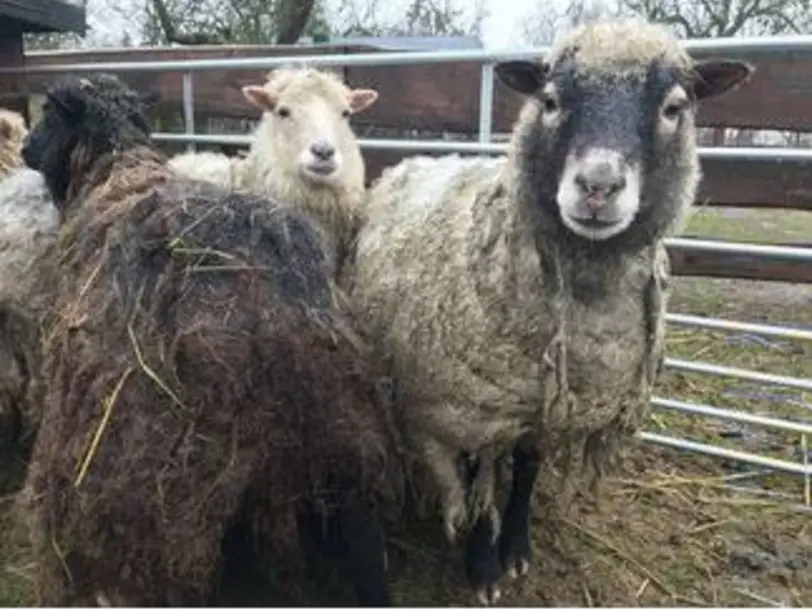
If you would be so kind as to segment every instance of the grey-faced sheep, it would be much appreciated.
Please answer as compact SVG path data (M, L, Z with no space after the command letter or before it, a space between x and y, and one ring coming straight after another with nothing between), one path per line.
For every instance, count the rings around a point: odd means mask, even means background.
M354 274L341 280L380 335L380 344L392 354L404 435L437 483L447 532L452 540L463 525L473 526L467 542L466 572L484 604L498 598L497 583L504 569L514 575L526 572L530 553L528 522L531 498L539 473L538 506L553 514L564 499L576 464L589 465L599 480L618 440L630 436L645 412L662 356L668 258L661 239L678 225L692 202L700 176L694 121L697 101L720 94L745 80L753 68L738 61L693 61L674 38L662 28L635 19L593 23L558 41L543 62L505 61L495 68L502 81L527 98L514 129L507 159L411 158L386 171L371 189L367 221L358 235ZM495 504L496 463L512 455L512 488L501 519ZM471 458L469 473L459 467L461 453Z
M6 111L0 114L0 135L3 139L1 166L13 168L0 183L0 429L0 447L14 448L19 437L29 439L36 428L38 417L37 399L31 393L38 360L39 327L52 302L54 285L44 278L49 277L47 269L52 258L49 251L55 242L59 224L59 214L41 173L24 166L21 150L27 131L21 116ZM120 104L131 105L135 119L158 99L156 95L126 92L126 96L119 99ZM147 122L137 121L140 128L149 133ZM117 83L110 91L111 95L120 93ZM108 83L101 78L99 86L105 87Z
M0 180L4 178L23 165L20 152L23 141L28 132L23 116L15 111L0 108Z
M314 217L324 232L328 247L336 253L336 274L340 270L358 226L365 189L365 166L358 142L349 122L351 116L370 107L378 97L376 90L348 88L335 73L310 68L300 69L280 68L270 73L264 85L248 85L242 88L245 98L264 112L255 133L248 156L233 158L214 153L186 153L172 158L169 166L185 175L218 183L230 189L237 188L277 197L294 204Z
M120 100L133 92L112 76L66 79L48 89L41 119L22 148L26 164L42 173L63 219L54 249L56 292L53 317L43 329L43 412L21 501L30 524L40 602L49 605L93 602L134 605L210 603L226 558L222 544L233 527L249 526L255 542L281 556L298 550L299 537L314 514L325 518L335 532L341 562L363 604L388 605L382 534L375 511L380 502L396 495L387 425L375 401L373 364L330 284L328 256L311 221L292 206L178 177L142 128L146 119Z

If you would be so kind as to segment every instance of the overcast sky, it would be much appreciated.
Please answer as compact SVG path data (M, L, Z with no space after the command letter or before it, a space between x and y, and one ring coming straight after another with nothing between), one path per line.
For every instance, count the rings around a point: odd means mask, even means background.
M522 35L521 24L522 19L536 4L534 0L487 0L490 10L490 16L485 25L483 36L483 43L488 47L498 47L513 46L520 41L516 39Z

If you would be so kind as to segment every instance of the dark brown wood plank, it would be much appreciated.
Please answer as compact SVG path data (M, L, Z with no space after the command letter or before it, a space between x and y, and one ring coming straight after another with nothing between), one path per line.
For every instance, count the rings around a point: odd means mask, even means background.
M671 260L673 274L677 276L700 276L718 278L741 279L797 283L812 283L812 263L775 256L766 257L749 254L738 254L669 248L669 256ZM773 243L772 245L788 245Z
M800 161L747 159L718 159L704 158L702 162L703 176L698 195L698 203L719 206L812 210L812 163Z
M349 47L341 45L315 47L250 45L237 47L208 46L200 48L141 49L134 55L130 49L101 52L84 52L70 53L68 58L62 54L38 53L27 57L27 64L46 65L97 63L114 63L134 60L136 55L139 61L159 61L193 59L241 58L325 54L343 54L357 52L366 47ZM245 100L240 90L243 85L263 82L268 70L208 70L194 73L193 82L196 120L211 117L249 119L259 119L259 111ZM158 112L163 114L167 111L181 112L183 105L183 74L179 72L123 72L118 75L136 89L159 92L161 96ZM52 74L30 74L28 78L32 93L41 94L46 90L53 78ZM343 73L342 67L335 67L335 71ZM109 72L117 73L113 65Z
M400 120L405 127L473 133L477 130L479 118L480 66L472 63L394 66L348 67L349 82L380 87L383 102L364 119L386 127ZM729 52L724 57L748 61L757 67L751 79L737 90L707 101L701 105L697 121L699 127L728 127L761 129L812 130L812 51L778 51L753 53ZM511 131L523 101L521 96L504 86L497 78L494 83L493 130L499 132ZM698 59L711 56L705 52L692 54Z
M451 64L347 67L345 73L349 83L355 86L373 86L381 92L381 101L358 119L362 122L382 127L473 133L477 130L479 110L480 67L475 62ZM812 130L812 52L784 51L779 50L773 52L747 53L726 53L726 57L738 57L752 62L757 68L752 80L738 90L708 101L703 105L698 118L698 125L767 129ZM38 54L30 56L29 64L53 64L106 61L136 61L162 58L247 57L341 52L335 47L318 47L231 46L188 49L129 49L112 53L99 51L66 55ZM254 116L248 107L235 97L234 83L257 78L254 72L209 71L197 75L197 110L203 115L240 118ZM522 99L496 80L493 121L495 131L511 131ZM158 79L165 90L167 104L181 105L178 75L165 75ZM32 77L32 90L42 89L43 77ZM345 52L376 51L370 47L344 47Z
M0 0L0 15L22 22L24 32L73 32L84 35L86 30L86 19L85 10L83 6L62 0Z

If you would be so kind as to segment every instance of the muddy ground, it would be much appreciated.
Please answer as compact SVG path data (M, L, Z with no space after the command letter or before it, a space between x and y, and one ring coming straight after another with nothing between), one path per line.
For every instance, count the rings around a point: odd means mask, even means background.
M546 537L544 522L535 522L534 563L526 577L505 586L503 604L574 606L812 606L812 519L803 481L793 476L760 471L754 467L638 442L631 448L622 471L606 484L599 507L582 500L563 526L564 547L555 552ZM476 604L462 577L462 562L458 549L448 547L436 527L430 524L412 525L392 539L388 555L397 605L468 605ZM682 278L677 280L671 311L796 325L812 329L812 286ZM669 326L669 355L788 375L812 377L812 344ZM667 371L657 390L658 395L810 422L812 397L774 387L752 386L737 380ZM807 447L799 436L654 408L646 430L801 462ZM812 226L811 214L737 213L702 210L689 225L688 234L760 241L810 241ZM0 606L25 605L34 602L27 578L26 547L7 542L0 550ZM279 594L263 600L267 603L345 604L352 599L324 573L318 573L317 584L277 581ZM8 511L19 476L9 469L1 479L0 521L9 532ZM247 573L237 588L252 589Z

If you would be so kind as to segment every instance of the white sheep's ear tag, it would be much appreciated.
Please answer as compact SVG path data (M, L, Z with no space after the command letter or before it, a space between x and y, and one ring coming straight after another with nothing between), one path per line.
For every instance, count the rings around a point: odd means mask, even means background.
M257 85L245 85L241 90L244 97L248 101L253 105L265 111L273 111L276 106L278 100L276 96L267 90L263 86Z

